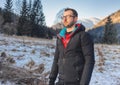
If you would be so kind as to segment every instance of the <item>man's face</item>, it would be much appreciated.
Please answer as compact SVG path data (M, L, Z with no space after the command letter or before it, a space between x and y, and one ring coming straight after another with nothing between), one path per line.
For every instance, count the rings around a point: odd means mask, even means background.
M62 22L65 27L68 28L72 27L76 22L77 21L77 17L74 16L72 11L70 10L66 11L65 11L62 18Z

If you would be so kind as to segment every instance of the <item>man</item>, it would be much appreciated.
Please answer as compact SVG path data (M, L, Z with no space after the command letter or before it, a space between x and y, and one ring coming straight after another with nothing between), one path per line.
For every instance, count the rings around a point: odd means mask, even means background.
M58 74L58 83L57 81L56 85L89 85L89 84L91 77L95 61L94 58L94 45L90 35L89 34L85 32L85 27L81 24L76 24L76 23L78 19L78 15L76 11L76 10L70 8L66 8L63 14L62 20L64 27L61 31L57 36L56 49L53 63L50 75L49 79L50 77L49 85L54 85L57 76Z

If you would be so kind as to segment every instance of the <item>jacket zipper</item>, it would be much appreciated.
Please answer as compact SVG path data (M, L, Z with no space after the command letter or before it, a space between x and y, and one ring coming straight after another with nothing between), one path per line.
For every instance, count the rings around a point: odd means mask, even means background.
M64 75L64 70L65 58L65 54L69 44L71 42L71 38L73 37L71 37L66 47L67 48L65 48L63 43L61 39L61 42L64 49L63 50L64 54L63 52L63 59L62 57L63 63L62 61L63 65L63 77ZM64 78L63 81L64 82ZM65 85L66 84L64 84L64 85Z

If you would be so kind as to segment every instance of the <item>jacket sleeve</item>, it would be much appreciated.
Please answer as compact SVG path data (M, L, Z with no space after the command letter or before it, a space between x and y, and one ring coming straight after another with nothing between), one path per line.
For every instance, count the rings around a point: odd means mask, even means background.
M54 58L52 66L51 71L49 78L50 81L48 82L50 83L54 83L58 74L58 59L59 55L58 46L58 40L57 38L56 45L56 46ZM55 85L53 84L51 84L51 85ZM49 85L50 85L50 84L49 84Z
M80 85L89 85L90 80L92 75L93 70L95 61L94 56L94 44L92 38L88 33L84 32L81 34L81 42L82 50L85 62L83 72L81 78Z

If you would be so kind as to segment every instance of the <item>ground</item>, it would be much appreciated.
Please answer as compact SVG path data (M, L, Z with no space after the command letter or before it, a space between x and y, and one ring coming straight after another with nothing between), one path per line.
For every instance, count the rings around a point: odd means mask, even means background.
M1 34L0 35L0 85L47 85L48 83L48 79L49 75L53 60L53 58L55 50L55 43L56 39L50 40L46 39L32 38L24 36L23 37L15 36L9 36ZM120 71L119 73L120 67L120 55L119 57L120 49L120 45L111 45L99 44L95 44L94 49L95 47L95 65L92 76L91 80L90 85L120 85Z

